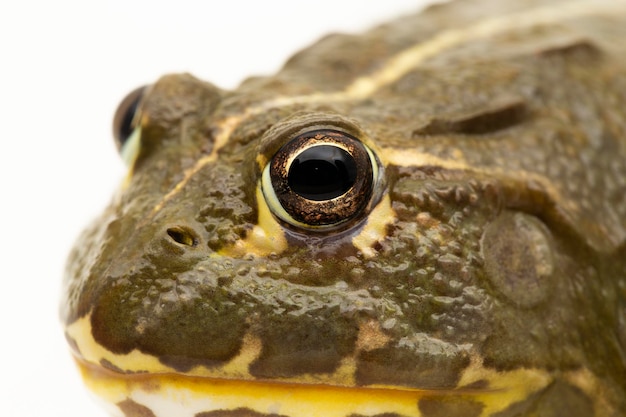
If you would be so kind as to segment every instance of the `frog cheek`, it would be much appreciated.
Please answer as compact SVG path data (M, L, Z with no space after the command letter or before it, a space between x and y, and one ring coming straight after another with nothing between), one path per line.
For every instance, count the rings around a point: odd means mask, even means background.
M489 281L500 295L516 306L530 308L542 302L549 296L552 285L552 277L555 271L553 248L551 237L547 228L539 219L528 214L505 211L485 229L481 244L485 266L485 271Z

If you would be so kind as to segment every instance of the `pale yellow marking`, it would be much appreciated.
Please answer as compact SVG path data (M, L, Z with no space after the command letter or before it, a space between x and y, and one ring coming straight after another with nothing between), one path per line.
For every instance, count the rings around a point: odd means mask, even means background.
M94 340L92 333L91 318L91 313L73 323L66 328L66 333L76 342L79 352L74 352L87 361L98 365L103 358L115 366L121 369L131 371L167 372L173 372L173 369L160 363L156 357L142 353L137 350L133 350L127 354L116 354L108 350Z
M370 351L375 349L384 348L391 339L388 335L384 333L378 320L371 319L359 324L359 330L356 345L357 351Z
M515 403L523 400L532 394L546 387L552 382L553 378L547 370L534 368L520 369L504 372L499 372L494 369L484 367L481 359L473 354L470 364L463 373L457 387L471 386L471 384L480 381L488 381L490 386L481 393L480 389L473 397L485 405L480 417L487 417L506 408Z
M219 132L215 137L212 151L210 154L200 158L194 165L194 166L185 171L184 175L182 180L174 186L152 210L152 214L154 214L160 210L166 202L170 200L174 196L182 189L193 176L209 163L214 162L217 158L217 153L228 141L232 133L238 125L247 115L247 113L243 113L238 115L228 117L219 122L216 127Z
M563 214L567 215L570 222L579 216L581 208L577 202L567 198L554 185L549 179L538 174L526 171L512 171L505 166L495 167L482 167L468 164L463 160L443 158L417 150L391 147L381 149L379 155L382 161L387 165L403 166L440 167L449 170L465 171L477 174L482 174L490 178L500 180L501 185L509 185L517 190L529 189L528 185L542 190L554 201L559 201ZM526 186L520 187L523 182Z
M136 127L133 131L131 135L127 140L121 150L121 156L123 161L127 167L129 167L128 171L122 183L122 190L128 187L132 178L134 171L134 166L137 159L139 155L141 146L141 127Z
M232 246L220 251L219 255L240 257L251 254L262 257L274 253L280 253L287 248L287 242L283 228L274 218L270 210L262 193L260 185L257 185L256 194L256 198L258 205L258 224L254 226L251 232L246 235L245 239L239 240Z
M469 165L462 159L452 158L454 159L444 159L431 154L412 149L392 147L380 148L379 156L385 165L391 165L409 167L418 166L425 167L429 166L440 167L452 170L472 170L477 171L476 167Z
M368 216L367 222L360 233L352 239L353 245L366 257L371 257L375 256L377 252L372 247L375 243L383 240L387 235L386 227L393 224L396 218L396 213L392 208L389 196L385 195L375 208L371 212Z
M134 401L151 409L156 417L192 417L199 412L217 410L233 410L239 408L247 408L262 413L272 413L295 417L346 417L354 414L371 415L387 413L395 413L409 417L421 417L417 405L420 398L437 392L423 390L333 387L326 385L293 384L222 380L209 378L196 378L171 374L151 375L132 375L120 376L91 366L79 360L78 365L88 388L105 401L115 404L130 398Z
M240 353L228 363L221 367L221 373L230 377L230 378L235 377L245 379L251 378L249 371L249 366L258 358L261 353L262 347L262 340L256 336L248 333L244 336L242 345L240 349Z
M367 97L383 86L393 83L428 59L434 57L442 52L479 39L488 38L503 33L532 26L552 24L581 16L593 14L607 14L626 9L626 2L612 0L596 1L583 0L566 3L552 4L506 15L490 17L479 21L473 25L456 29L445 30L428 40L405 50L390 59L382 69L372 75L359 78L348 87L345 94L355 98Z
M441 223L441 221L433 217L430 213L426 212L419 212L416 217L416 222L424 229L430 229L435 230Z
M598 416L607 416L616 415L616 411L611 404L619 402L619 399L613 398L609 398L610 387L607 386L605 382L601 380L588 369L584 368L574 371L568 372L565 376L566 380L583 391L593 402L595 415Z
M260 171L262 172L265 170L264 169L269 162L269 161L265 155L261 154L260 154L258 155L257 156L256 161Z

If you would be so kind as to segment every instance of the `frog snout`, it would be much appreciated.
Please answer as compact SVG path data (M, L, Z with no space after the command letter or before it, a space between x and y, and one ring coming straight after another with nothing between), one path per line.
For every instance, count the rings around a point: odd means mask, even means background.
M212 252L206 243L206 239L203 235L198 227L190 223L183 223L177 222L160 225L150 231L152 235L149 243L139 250L143 252L142 257L156 267L157 271L174 271L179 272L192 270L198 262L209 257Z

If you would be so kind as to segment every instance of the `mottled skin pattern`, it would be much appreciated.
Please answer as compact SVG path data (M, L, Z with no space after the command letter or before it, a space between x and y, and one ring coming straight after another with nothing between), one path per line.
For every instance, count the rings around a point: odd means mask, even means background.
M453 390L472 362L498 372L532 368L545 370L552 380L545 388L497 413L497 417L626 415L626 46L625 15L576 17L553 24L520 27L443 50L362 98L288 101L242 117L238 116L273 99L343 91L356 79L377 72L396 54L447 29L461 27L491 15L511 13L542 2L464 1L432 8L361 35L334 35L295 55L275 77L248 79L237 91L225 91L187 75L166 76L152 86L142 105L142 143L131 177L99 219L84 234L70 257L61 317L68 326L89 314L95 341L117 355L139 350L179 373L193 372L199 366L216 369L238 356L247 334L261 341L261 352L250 365L248 379L296 381L300 376L332 375L349 356L354 364L352 383L358 386L378 385ZM332 233L317 233L276 222L289 245L245 255L233 248L248 238L259 220L259 182L265 162L297 132L319 127L340 129L370 144L380 160L381 176L370 205L361 217ZM421 399L416 407L423 416L480 416L484 406L470 394L449 397L444 394ZM391 209L379 228L384 232L364 249L352 242L368 225L368 215L383 204ZM200 412L197 417L268 415L244 409ZM151 410L130 400L118 406L129 416L152 416ZM383 342L362 344L364 328L371 328ZM571 376L583 371L593 376L593 389ZM102 361L101 366L124 373L118 364ZM180 243L175 233L189 237L191 244ZM232 126L225 144L217 138ZM485 380L471 389L490 389ZM215 152L214 160L197 162Z

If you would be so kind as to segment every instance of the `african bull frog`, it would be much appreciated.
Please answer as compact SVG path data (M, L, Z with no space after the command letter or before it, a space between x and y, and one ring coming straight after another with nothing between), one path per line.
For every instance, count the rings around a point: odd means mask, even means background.
M332 35L294 56L276 76L248 79L236 91L226 91L188 75L169 75L131 94L117 112L116 137L130 172L108 208L82 235L69 259L61 311L66 335L86 383L116 416L237 417L333 417L626 416L626 9L623 1L527 1L465 0L428 9L359 35Z

